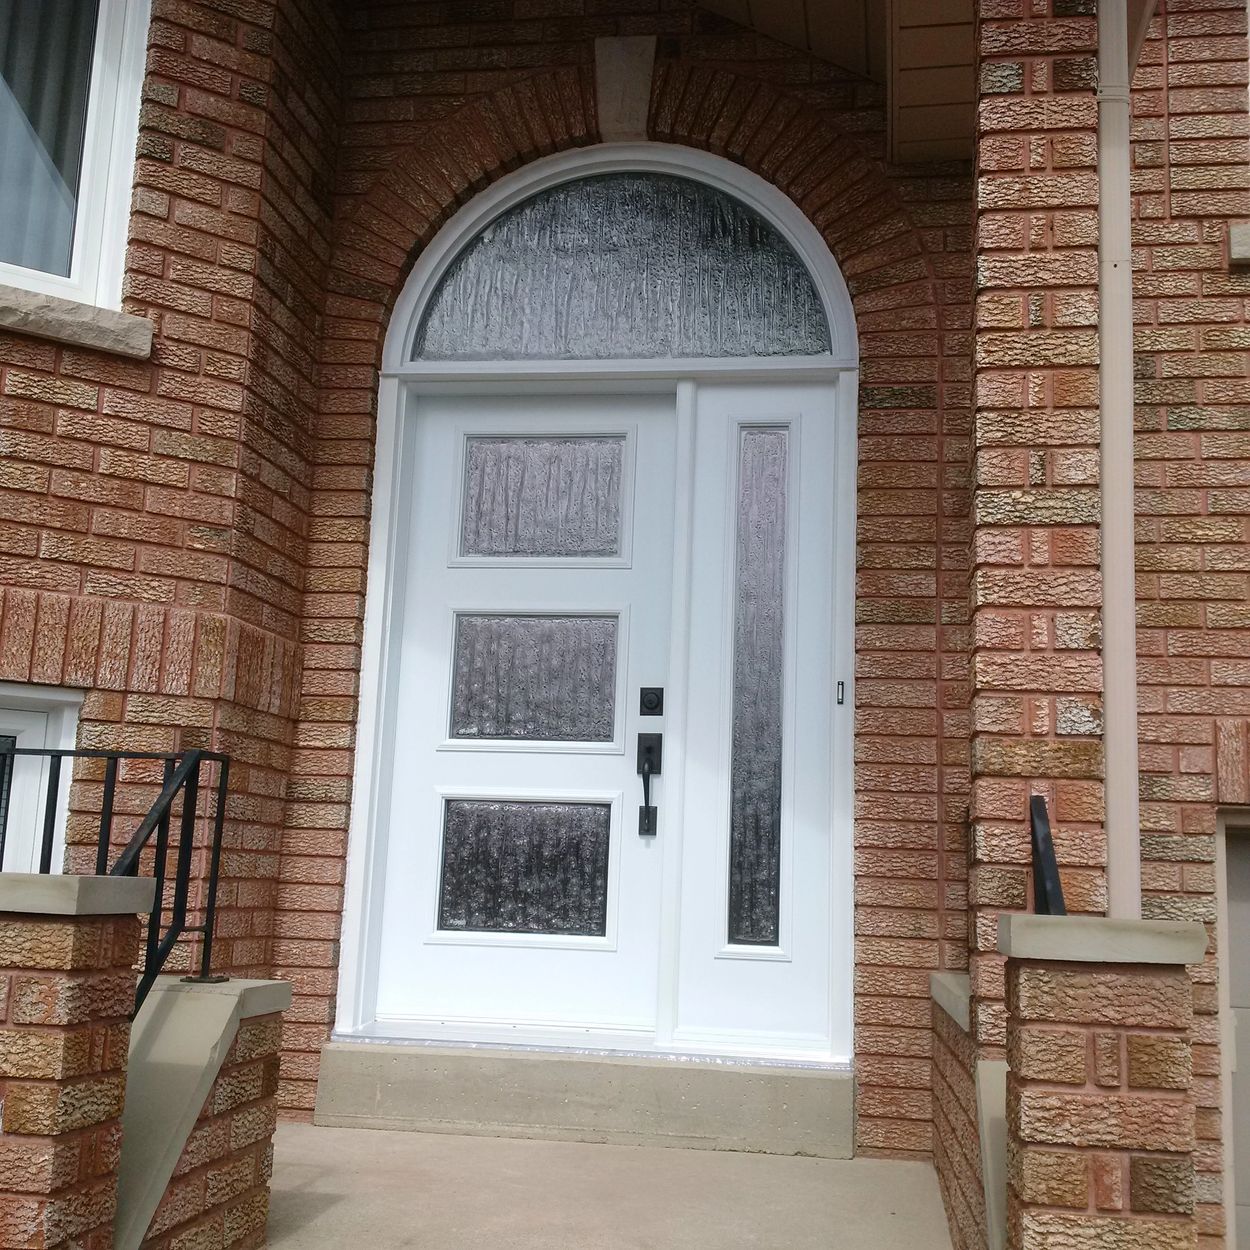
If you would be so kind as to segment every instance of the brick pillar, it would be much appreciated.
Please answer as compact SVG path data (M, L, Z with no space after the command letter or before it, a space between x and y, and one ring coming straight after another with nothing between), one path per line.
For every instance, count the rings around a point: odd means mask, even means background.
M1037 1250L1057 1246L1106 1247L1110 1250L1194 1250L1198 1243L1195 1204L1195 1104L1192 1089L1193 990L1185 964L1201 961L1207 943L1203 925L1187 923L1112 921L1092 918L1013 916L1002 920L1002 949L1007 956L1008 1250Z
M155 884L150 880L0 874L0 1113L0 1246L104 1250L111 1247L131 1014L133 1010L140 925L136 914L150 908Z
M997 950L997 914L1027 906L1029 851L1026 807L1031 792L1048 797L1070 911L1100 912L1105 906L1101 715L1098 408L1097 29L1093 0L979 0L974 339L972 838L969 889L975 1034L982 1054L1005 1043L1002 966Z

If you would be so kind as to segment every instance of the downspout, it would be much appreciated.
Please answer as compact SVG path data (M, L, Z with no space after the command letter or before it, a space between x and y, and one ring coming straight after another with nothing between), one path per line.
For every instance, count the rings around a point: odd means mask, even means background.
M1098 92L1101 570L1103 589L1102 638L1108 914L1117 919L1141 918L1141 873L1135 612L1132 275L1131 248L1129 24L1126 0L1098 0L1099 85Z

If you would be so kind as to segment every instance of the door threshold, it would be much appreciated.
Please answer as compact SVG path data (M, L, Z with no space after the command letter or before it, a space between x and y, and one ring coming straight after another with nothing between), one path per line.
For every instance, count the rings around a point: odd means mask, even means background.
M599 1058L667 1061L675 1063L706 1064L727 1067L765 1067L850 1073L853 1067L851 1060L832 1056L808 1057L792 1053L744 1052L721 1049L684 1049L679 1046L622 1046L512 1040L420 1037L385 1031L336 1032L331 1033L331 1043L369 1046L447 1049L462 1051L511 1052Z
M642 1053L483 1043L454 1044L438 1041L359 1036L330 1042L322 1050L313 1122L329 1126L676 1147L836 1158L852 1157L854 1126L854 1079L848 1066L649 1051Z

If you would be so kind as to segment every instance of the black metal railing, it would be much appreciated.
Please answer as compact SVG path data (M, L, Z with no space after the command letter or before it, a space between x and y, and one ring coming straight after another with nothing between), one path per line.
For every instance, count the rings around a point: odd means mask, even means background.
M170 754L121 751L17 748L0 739L0 868L4 867L15 765L21 757L41 757L47 761L39 846L39 874L51 874L61 800L63 761L104 761L103 780L94 862L96 875L139 876L141 871L154 877L156 888L145 936L142 973L136 991L136 1012L180 939L199 933L198 972L185 979L199 981L225 980L212 974L213 941L230 761L227 755L199 749ZM160 792L127 841L113 841L119 770L126 764L138 771L146 764L161 766ZM202 845L208 856L207 871L196 875L196 825L206 825L211 832ZM197 881L203 886L201 923L189 923L192 884ZM216 780L206 785L205 771L216 765ZM128 782L142 783L148 779L134 776Z
M1067 915L1066 908L1051 831L1046 799L1038 794L1030 797L1030 821L1035 913L1050 915Z

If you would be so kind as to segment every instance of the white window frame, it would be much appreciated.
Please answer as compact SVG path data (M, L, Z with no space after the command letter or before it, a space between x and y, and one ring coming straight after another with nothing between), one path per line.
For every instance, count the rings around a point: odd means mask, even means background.
M18 745L22 748L72 750L76 744L78 722L84 695L79 689L0 681L0 735L13 732L4 728L5 712L32 713L45 718L41 727L33 729L33 737L18 733ZM24 767L22 776L14 778L3 867L5 871L37 871L39 838L42 825L48 775L47 761L43 758L36 767ZM55 875L64 871L65 835L69 806L69 793L73 772L72 759L62 764L51 870ZM24 812L28 823L25 828L14 826L11 820L15 811Z
M44 294L112 309L120 308L146 52L151 0L99 0L69 277L0 261L0 283Z

